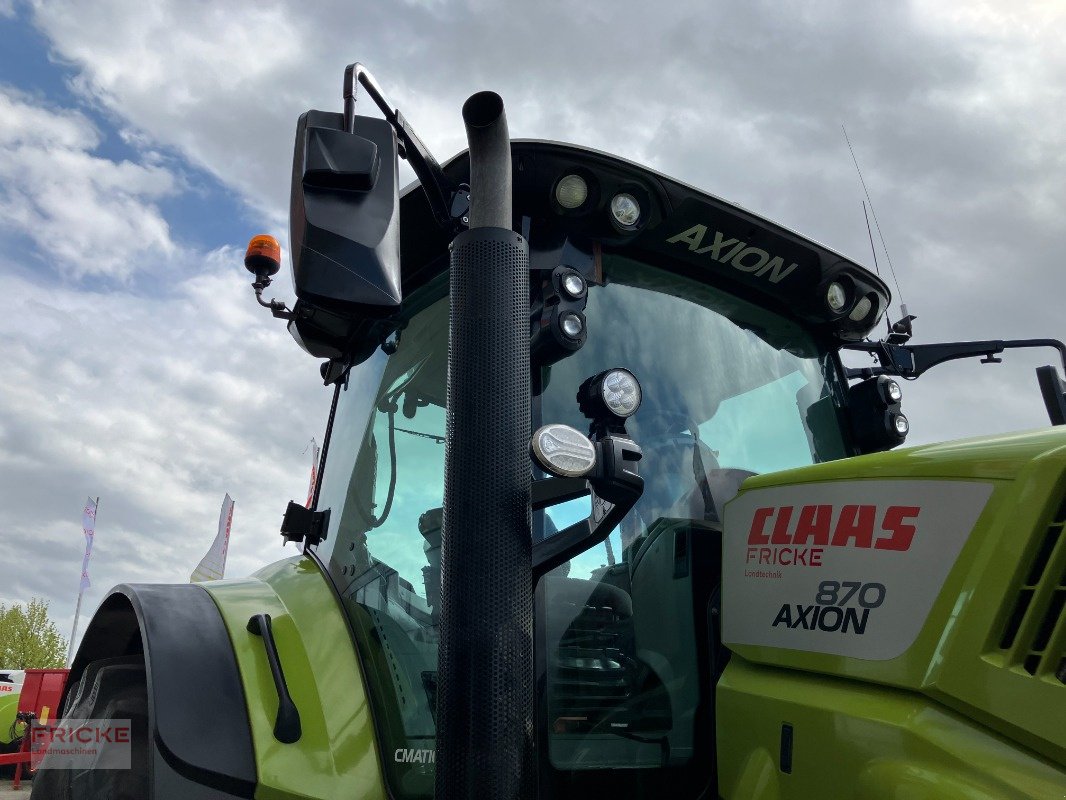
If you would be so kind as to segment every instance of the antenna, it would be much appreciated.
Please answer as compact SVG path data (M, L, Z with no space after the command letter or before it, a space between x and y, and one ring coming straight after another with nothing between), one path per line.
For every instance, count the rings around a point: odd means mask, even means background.
M877 258L876 251L872 237L872 232L869 217L867 210L866 202L862 201L865 219L875 268L875 272L880 276L879 268Z
M872 199L866 185L855 153L847 133L845 125L841 124L844 136L858 174L876 228L883 247L900 303L902 319L890 328L892 332L898 334L906 334L908 339L911 326L909 322L915 318L908 314L907 307L903 300L902 292L894 268L883 234L881 230ZM869 217L867 217L867 225L869 234ZM872 235L870 235L871 246L873 249ZM876 253L874 253L875 267L876 269ZM866 210L866 203L864 203L864 215ZM901 326L900 330L896 330L896 326Z

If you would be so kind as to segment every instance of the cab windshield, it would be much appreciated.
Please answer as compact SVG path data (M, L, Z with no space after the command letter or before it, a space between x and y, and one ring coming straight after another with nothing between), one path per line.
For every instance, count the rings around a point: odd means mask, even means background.
M574 398L583 379L612 367L626 367L640 379L645 400L626 428L643 451L644 494L608 540L547 575L535 589L537 685L546 687L537 709L542 794L558 797L605 790L618 797L642 796L686 786L699 790L710 782L713 766L713 608L720 580L721 510L748 476L846 456L838 415L843 389L832 354L822 350L798 325L701 283L617 256L603 255L601 281L588 290L588 341L578 353L533 376L533 427L556 421L587 431ZM410 317L391 356L379 349L340 385L318 505L331 510L327 537L316 549L342 599L359 645L391 792L401 798L431 798L435 760L435 712L448 323L447 282L443 277L407 300ZM534 540L548 537L589 513L587 497L534 515Z

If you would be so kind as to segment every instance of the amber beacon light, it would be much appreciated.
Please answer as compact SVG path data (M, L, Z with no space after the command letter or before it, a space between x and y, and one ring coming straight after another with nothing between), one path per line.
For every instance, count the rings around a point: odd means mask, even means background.
M271 310L274 317L285 319L292 319L292 314L283 303L277 300L264 301L261 294L272 283L272 277L280 270L281 260L281 247L276 238L270 235L262 234L251 237L246 252L244 265L256 278L252 285L259 304Z
M245 267L259 278L272 276L279 271L281 259L281 246L275 237L266 234L253 236L249 242L244 261Z

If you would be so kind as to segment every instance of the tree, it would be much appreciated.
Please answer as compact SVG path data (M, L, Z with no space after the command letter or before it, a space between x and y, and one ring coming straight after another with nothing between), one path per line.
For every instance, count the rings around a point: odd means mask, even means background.
M67 644L48 614L48 602L39 598L33 598L24 606L16 603L9 608L0 602L0 667L11 669L46 668L62 668L65 664Z

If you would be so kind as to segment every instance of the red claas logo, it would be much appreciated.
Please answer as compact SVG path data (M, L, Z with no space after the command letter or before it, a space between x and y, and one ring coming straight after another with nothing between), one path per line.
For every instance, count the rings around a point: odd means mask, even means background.
M820 566L822 553L826 547L845 547L904 552L910 549L916 530L915 523L921 510L918 506L891 505L880 512L876 505L849 504L838 507L831 505L816 505L769 507L758 508L754 513L748 537L747 563L779 565Z

